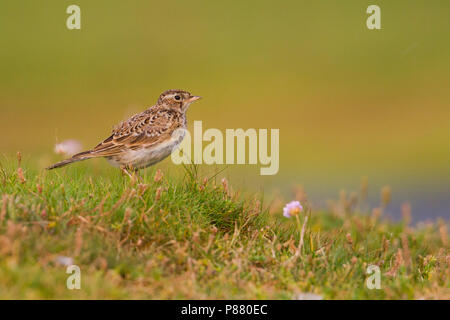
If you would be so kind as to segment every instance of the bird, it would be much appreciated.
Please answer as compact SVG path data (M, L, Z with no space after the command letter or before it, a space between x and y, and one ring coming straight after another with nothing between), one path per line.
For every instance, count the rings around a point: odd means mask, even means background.
M94 158L106 158L110 164L119 168L131 178L130 171L136 171L158 163L170 155L183 140L187 124L186 113L190 105L201 98L183 90L172 89L164 92L160 95L155 105L141 112L122 122L112 130L111 135L92 149L78 153L67 159L54 164L45 169L50 170L58 168L77 162Z

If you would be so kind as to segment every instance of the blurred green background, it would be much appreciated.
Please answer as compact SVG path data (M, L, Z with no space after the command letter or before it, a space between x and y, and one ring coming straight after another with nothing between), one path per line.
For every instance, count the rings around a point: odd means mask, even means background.
M108 135L112 126L131 114L153 104L161 92L170 88L182 88L205 98L191 107L188 120L203 120L203 128L280 128L280 170L277 176L260 177L258 166L232 166L226 172L237 185L250 190L279 191L288 196L292 184L302 184L311 198L319 202L337 194L340 188L357 189L362 176L369 177L371 198L377 202L380 185L391 185L393 190L392 215L397 213L402 202L408 200L413 204L413 215L422 219L439 216L450 217L450 1L360 1L212 1L174 1L0 0L0 151L5 154L12 154L19 150L28 158L43 157L42 168L57 157L51 156L55 142L71 138L79 139L85 147L91 147ZM82 30L68 30L66 9L71 3L81 6ZM381 6L381 30L368 30L366 9L371 3Z

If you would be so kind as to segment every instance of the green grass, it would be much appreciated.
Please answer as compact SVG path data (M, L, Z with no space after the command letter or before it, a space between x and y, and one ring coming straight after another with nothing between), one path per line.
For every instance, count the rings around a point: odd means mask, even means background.
M41 299L77 299L81 298L158 299L292 299L301 293L315 293L326 299L384 299L449 298L447 229L444 222L426 223L413 227L405 221L394 223L377 214L365 214L360 210L361 204L349 204L328 212L319 211L303 212L300 218L302 225L308 215L302 250L298 251L301 230L294 219L283 218L280 205L263 203L259 196L243 198L217 177L206 180L194 167L187 167L184 178L171 177L167 174L155 180L155 169L146 170L142 181L122 176L119 171L109 168L92 170L95 164L82 164L51 172L37 171L34 165L3 164L0 168L0 299ZM81 290L66 289L66 267L60 262L61 256L70 257L81 269ZM366 289L367 265L376 264L381 268L381 290Z

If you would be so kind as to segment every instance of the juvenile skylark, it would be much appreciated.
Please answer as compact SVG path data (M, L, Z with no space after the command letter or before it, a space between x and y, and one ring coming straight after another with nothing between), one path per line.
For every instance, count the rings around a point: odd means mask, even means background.
M102 157L106 158L112 165L119 167L124 171L145 168L161 161L171 154L174 149L180 144L184 137L187 122L186 117L186 112L191 103L201 98L193 95L188 92L180 90L169 90L162 93L155 105L123 122L113 129L111 136L100 143L93 149L76 154L72 157L57 163L47 168L49 170L61 167L76 162L93 158Z

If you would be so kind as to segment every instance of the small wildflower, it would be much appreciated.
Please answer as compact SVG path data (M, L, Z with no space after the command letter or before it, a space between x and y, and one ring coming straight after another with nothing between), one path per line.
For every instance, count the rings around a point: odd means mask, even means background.
M299 201L290 201L283 209L283 215L288 218L292 217L290 216L295 216L299 214L299 213L303 211L303 208Z
M59 265L62 266L69 266L74 264L74 259L70 257L66 256L58 256L54 258L54 262Z
M71 156L81 151L82 147L80 142L76 140L66 140L62 142L55 145L54 150L55 153L61 155L67 156Z
M305 293L301 292L296 294L295 293L293 300L323 300L323 296L321 295L316 294L312 293Z
M199 187L199 191L201 191L205 190L206 186L208 182L208 179L205 177L202 182L202 183Z

